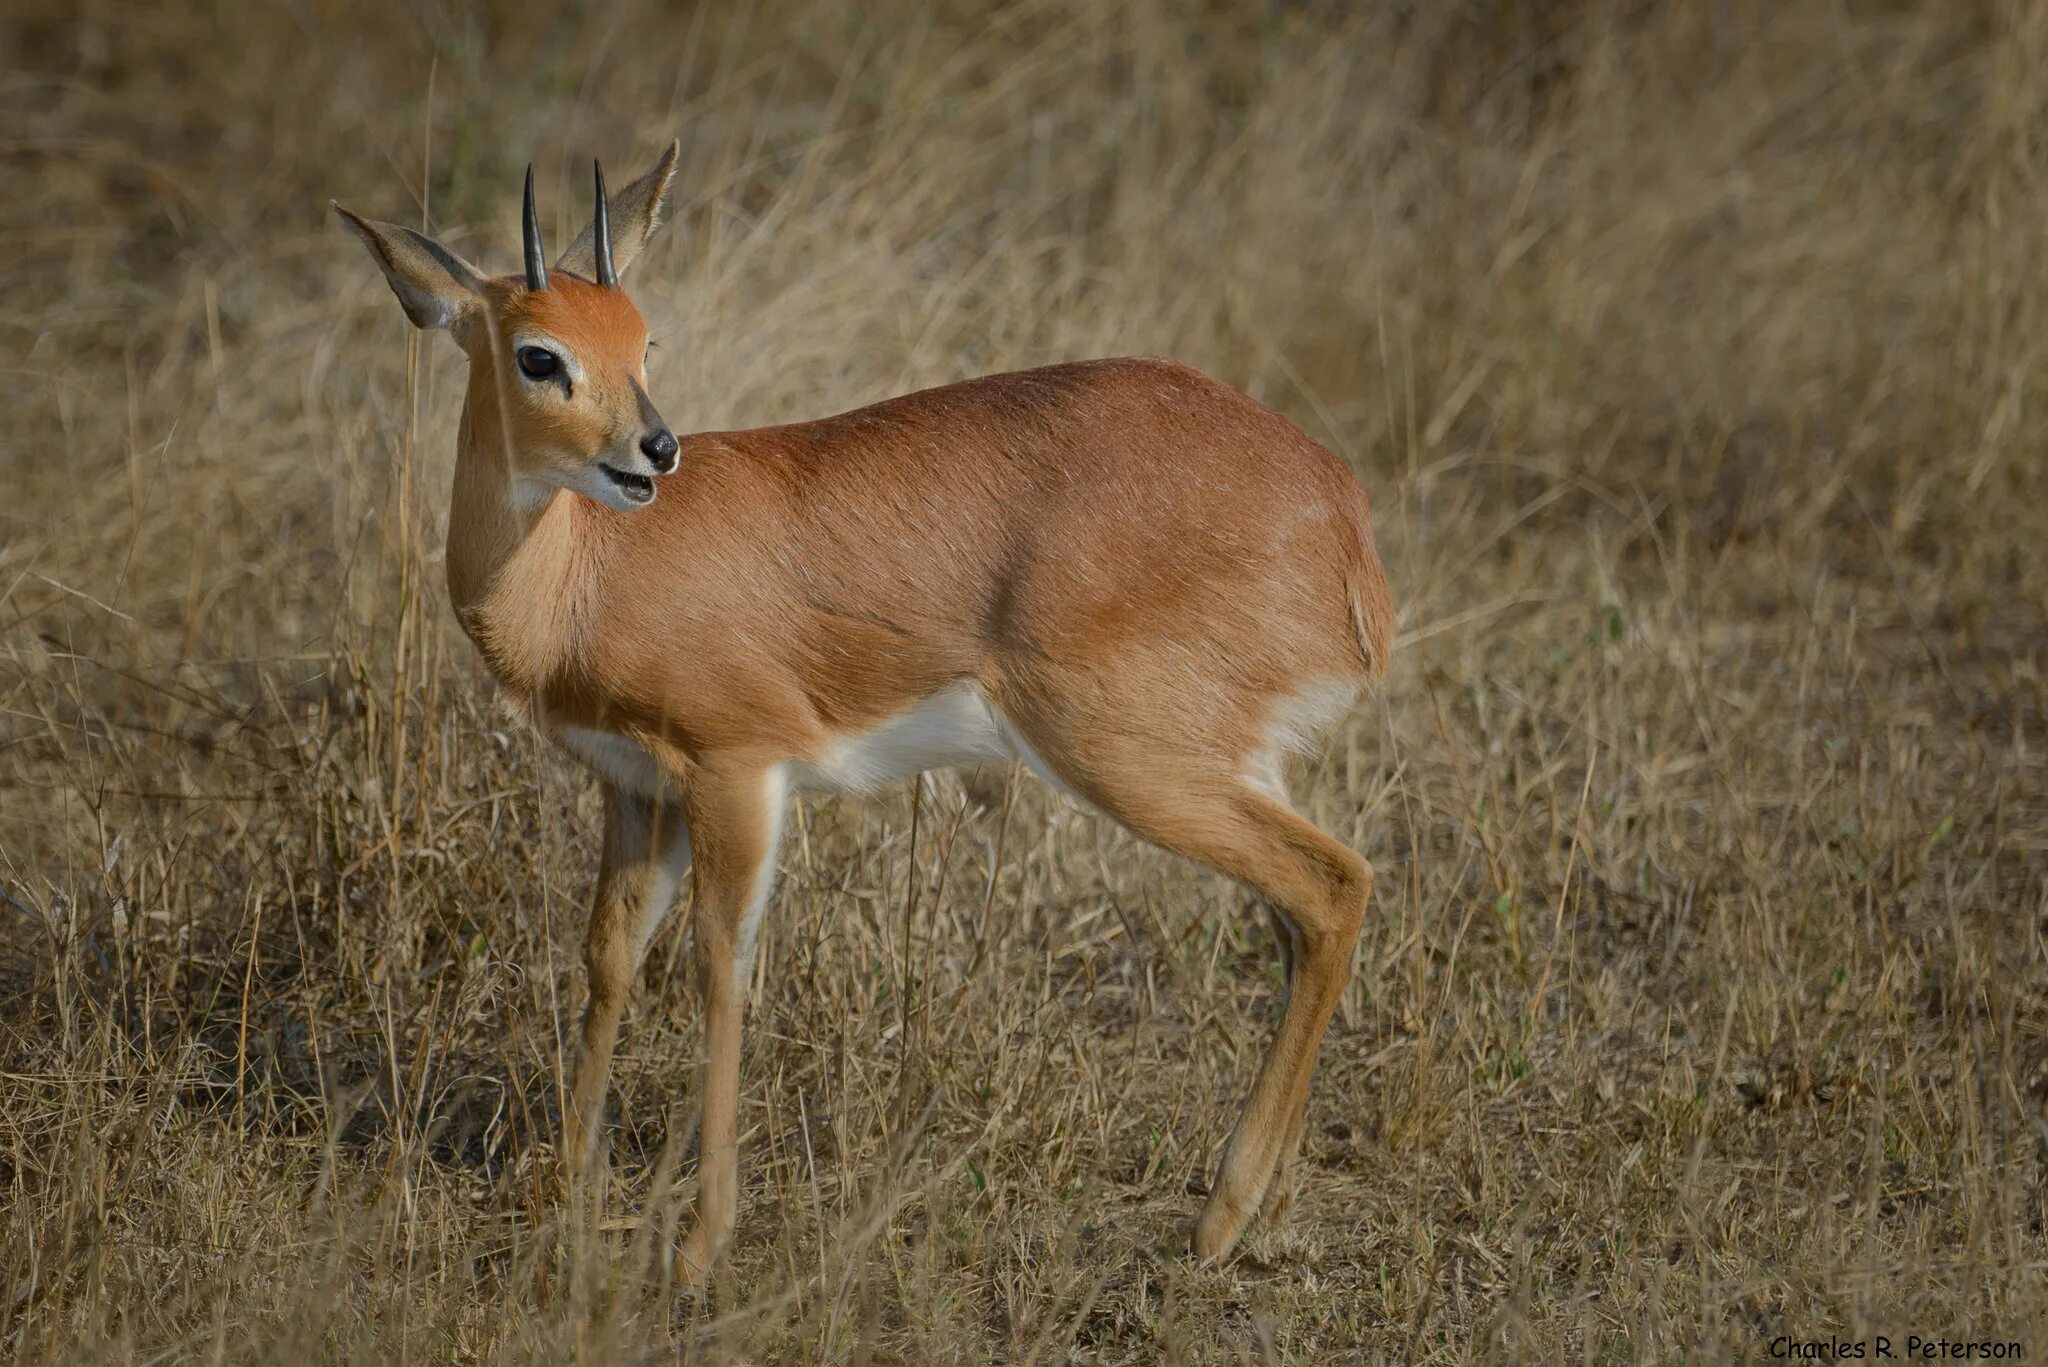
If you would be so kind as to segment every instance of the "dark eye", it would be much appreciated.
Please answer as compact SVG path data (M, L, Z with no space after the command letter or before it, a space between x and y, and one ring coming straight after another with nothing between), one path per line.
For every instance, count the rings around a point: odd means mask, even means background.
M518 349L516 359L522 373L532 379L544 379L554 376L560 369L560 359L552 352L538 346L526 346Z

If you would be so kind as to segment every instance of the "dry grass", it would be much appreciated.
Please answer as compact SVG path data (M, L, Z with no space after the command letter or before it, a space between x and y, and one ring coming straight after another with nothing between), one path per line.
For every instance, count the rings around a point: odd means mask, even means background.
M1318 7L950 3L849 19L823 0L671 15L638 1L490 18L456 6L24 4L1 17L0 282L0 1339L21 1358L847 1360L1753 1360L1779 1335L1940 1332L2047 1346L2048 814L2043 771L2048 408L2031 385L2048 339L2048 12L2028 6L1396 4L1354 19ZM806 802L761 954L744 1072L745 1200L733 1260L708 1299L678 1303L647 1273L692 1179L687 911L659 935L624 1040L607 1208L567 1222L543 1190L595 851L591 786L495 703L446 609L437 561L462 363L443 341L420 346L326 201L434 225L495 270L514 262L517 173L536 157L559 242L596 152L624 171L680 133L686 212L634 273L659 337L653 390L672 421L696 429L816 415L921 384L1068 356L1170 352L1283 409L1355 464L1372 496L1405 633L1392 684L1299 782L1306 809L1376 862L1379 893L1313 1098L1301 1201L1224 1268L1193 1266L1183 1234L1277 1009L1276 957L1247 899L1019 778L991 811L950 778L873 803Z

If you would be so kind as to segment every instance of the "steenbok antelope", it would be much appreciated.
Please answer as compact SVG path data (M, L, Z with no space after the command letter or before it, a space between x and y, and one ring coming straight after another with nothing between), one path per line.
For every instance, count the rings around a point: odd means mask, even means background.
M1368 862L1290 810L1280 764L1386 668L1391 605L1362 490L1340 461L1271 410L1187 367L1157 359L1096 360L970 380L803 424L676 437L646 393L647 325L618 280L655 230L676 164L676 147L608 204L600 169L594 219L552 265L545 262L528 169L522 274L491 278L423 234L338 210L367 246L415 326L448 329L470 361L445 554L456 614L500 684L604 786L603 860L587 932L589 999L565 1122L564 1161L575 1172L593 1163L619 1021L648 939L694 866L694 942L706 1018L697 1209L677 1270L688 1281L712 1265L734 1226L741 1003L792 788L862 789L947 764L1020 760L1145 838L1250 885L1273 909L1288 974L1285 1011L1191 1238L1204 1258L1228 1251L1255 1210L1277 1220L1289 1202L1314 1054L1346 980L1372 881Z

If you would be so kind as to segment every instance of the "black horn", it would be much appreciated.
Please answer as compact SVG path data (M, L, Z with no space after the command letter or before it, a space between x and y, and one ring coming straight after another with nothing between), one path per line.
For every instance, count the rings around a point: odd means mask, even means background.
M535 291L546 290L548 279L540 230L535 204L533 167L530 163L526 173L524 202L524 224L523 228L525 275L527 289Z
M606 186L600 163L594 161L595 188L594 239L594 251L596 278L598 285L617 288L618 281L613 261Z

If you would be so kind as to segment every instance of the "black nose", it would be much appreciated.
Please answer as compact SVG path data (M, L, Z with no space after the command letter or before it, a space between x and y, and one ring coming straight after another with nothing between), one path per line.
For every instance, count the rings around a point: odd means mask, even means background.
M658 473L670 473L675 467L679 443L672 433L664 427L644 436L640 444L641 450L654 466Z

